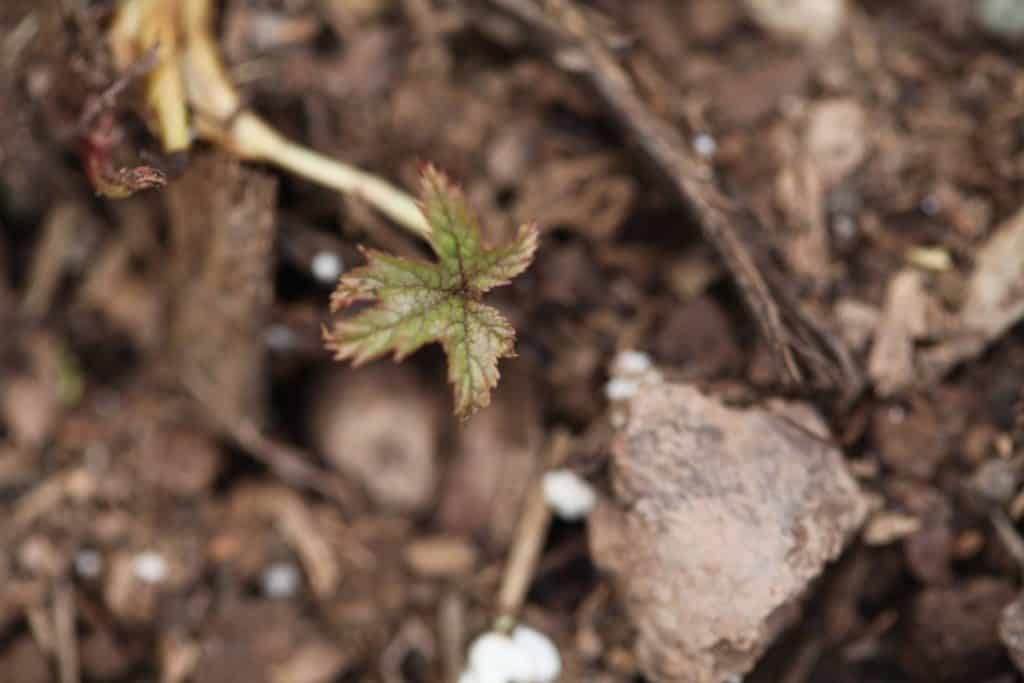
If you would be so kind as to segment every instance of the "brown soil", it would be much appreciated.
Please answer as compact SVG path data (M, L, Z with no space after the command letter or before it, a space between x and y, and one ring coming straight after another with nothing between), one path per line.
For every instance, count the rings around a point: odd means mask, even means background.
M386 360L355 371L332 362L319 340L332 284L316 278L314 260L333 254L346 268L359 262L360 243L405 255L425 254L424 246L361 202L200 144L182 158L164 158L148 131L137 83L115 107L123 163L149 163L169 174L170 185L115 202L96 197L83 170L81 116L116 79L104 38L115 2L0 1L0 514L0 679L14 683L93 681L454 681L471 638L488 628L519 514L554 433L571 433L567 464L605 488L611 426L604 386L616 350L646 350L669 379L710 385L745 404L798 394L816 404L874 509L861 539L813 586L801 619L786 631L746 680L761 683L999 682L1020 680L998 635L999 615L1018 593L1024 545L1019 538L1024 339L1014 317L987 324L985 344L962 342L972 274L992 262L980 249L1002 225L1012 230L1024 191L1024 61L1018 45L987 36L975 23L968 0L856 1L839 36L813 49L777 40L746 18L738 0L594 2L587 6L650 113L671 125L745 217L738 235L764 272L784 314L799 310L853 359L854 374L828 374L835 364L800 355L806 383L793 384L731 269L649 151L558 47L488 1L376 0L225 0L218 23L221 48L248 105L296 140L410 188L427 159L461 183L493 242L508 238L521 221L538 220L544 237L532 269L493 297L517 328L517 358L505 362L492 406L464 424L453 418L442 353L430 347L394 368ZM592 563L584 525L558 522L550 529L523 616L558 642L564 661L563 681L638 681L633 629L611 583Z

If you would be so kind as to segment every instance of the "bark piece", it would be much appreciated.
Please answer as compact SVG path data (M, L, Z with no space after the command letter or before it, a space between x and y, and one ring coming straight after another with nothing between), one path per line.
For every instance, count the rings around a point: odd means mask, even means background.
M1024 317L1024 289L1021 284L1024 277L1024 208L1005 221L974 254L974 266L967 283L965 297L955 330L941 343L921 353L918 362L923 381L935 382L957 365L978 356L990 344L1001 337Z
M728 407L687 385L665 384L643 386L632 402L630 419L613 446L614 502L602 501L590 517L590 539L596 563L613 575L638 633L637 653L642 669L654 681L720 682L749 671L770 642L797 615L801 594L829 561L835 558L865 518L866 503L836 449L827 443L822 422L806 405L779 402L768 409L741 410Z
M210 385L218 407L228 414L260 419L264 400L264 351L262 337L272 299L276 189L274 178L246 168L224 155L209 155L196 160L185 175L168 190L172 250L170 283L176 295L172 315L171 353L186 384Z

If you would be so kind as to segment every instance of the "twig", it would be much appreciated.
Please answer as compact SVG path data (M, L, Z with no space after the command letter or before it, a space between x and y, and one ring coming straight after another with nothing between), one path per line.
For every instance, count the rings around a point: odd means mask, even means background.
M990 513L990 519L996 531L997 535L1007 551L1018 566L1019 571L1024 575L1024 541L1005 512L1001 509L997 508Z
M515 538L506 564L498 599L498 630L506 630L514 624L516 617L525 600L546 536L551 517L551 512L542 491L540 479L544 471L561 463L568 454L571 438L566 431L557 431L552 436L546 451L545 461L527 497L522 516L518 524Z
M56 656L58 664L60 683L78 683L80 679L79 661L75 623L75 607L73 587L69 581L61 581L54 587L53 618Z
M219 409L212 399L212 390L197 379L184 380L185 387L202 407L212 416L217 426L230 438L256 460L264 464L283 481L295 487L314 491L335 502L346 512L353 512L361 499L361 494L338 475L317 467L309 462L307 454L296 448L265 436L251 420L243 416L227 414L223 409Z
M772 289L772 282L762 272L734 226L742 214L732 201L718 190L712 168L691 154L677 130L656 116L638 95L631 78L591 27L588 18L568 0L547 0L547 14L530 0L489 0L493 6L524 23L557 55L573 54L573 60L563 60L562 66L581 71L625 129L630 132L642 150L668 179L681 200L692 209L708 242L715 248L732 275L761 332L770 345L786 380L791 383L805 383L809 380L797 358L798 354L829 383L849 392L859 390L859 373L841 342L822 329L806 314Z
M464 658L463 653L465 644L466 622L466 606L463 598L457 591L453 591L443 597L438 607L437 628L439 636L441 657L445 676L444 680L449 683L457 681L464 666Z
M63 272L66 258L75 226L80 217L80 212L76 205L66 203L57 205L48 216L42 231L42 237L33 257L29 278L21 301L20 312L30 318L37 318L42 316L49 310Z

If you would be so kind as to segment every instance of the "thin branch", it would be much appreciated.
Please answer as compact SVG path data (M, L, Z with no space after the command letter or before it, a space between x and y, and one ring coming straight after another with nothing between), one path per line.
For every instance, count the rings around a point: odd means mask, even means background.
M516 617L524 602L542 550L551 518L551 511L542 490L541 481L544 472L561 464L568 455L571 439L568 433L560 430L553 434L547 447L544 462L528 494L522 515L517 526L516 535L506 564L498 599L498 628L502 631L515 624Z
M857 390L859 373L842 344L771 286L770 278L763 273L734 225L743 217L737 206L719 190L712 169L691 153L677 130L654 114L638 94L630 76L594 31L587 16L568 0L547 0L547 13L531 0L489 0L491 5L529 27L533 36L544 43L560 65L582 73L623 127L630 133L644 153L666 177L679 197L695 214L705 238L716 250L729 270L761 332L770 345L786 380L799 385L808 381L797 356L831 383L848 392ZM571 55L572 59L556 59L560 55Z
M359 507L363 499L360 491L338 475L316 466L310 462L308 455L299 449L265 436L251 419L241 415L233 414L217 405L213 397L212 388L199 379L182 380L186 389L213 420L226 436L247 452L252 458L264 464L281 480L297 488L315 491L339 505L341 509L350 512Z

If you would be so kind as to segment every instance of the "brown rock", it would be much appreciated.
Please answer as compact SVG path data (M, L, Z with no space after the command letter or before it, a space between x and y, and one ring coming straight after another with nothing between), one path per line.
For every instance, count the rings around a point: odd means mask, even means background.
M417 511L431 502L438 478L436 458L440 411L437 401L422 388L413 369L387 364L376 364L363 369L336 371L324 383L314 398L310 431L315 447L332 465L361 483L375 502L383 508L400 511Z
M655 681L717 683L750 670L761 653L798 612L800 596L829 560L834 559L862 522L867 508L837 449L827 444L821 420L806 405L778 403L769 409L734 410L686 385L663 384L644 387L632 402L630 421L614 445L613 474L616 501L601 503L590 518L590 541L597 564L613 575L638 634L637 655L645 674Z

